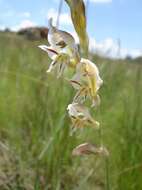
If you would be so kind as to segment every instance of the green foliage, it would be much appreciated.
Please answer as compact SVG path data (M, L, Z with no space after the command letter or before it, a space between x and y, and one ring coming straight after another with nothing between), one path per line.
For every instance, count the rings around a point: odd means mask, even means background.
M100 107L96 110L92 110L92 114L101 122L102 130L102 139L110 152L109 160L105 160L92 156L76 158L71 155L72 149L78 144L83 143L83 139L96 143L100 143L100 134L91 128L77 131L75 135L70 135L70 122L66 113L66 106L71 102L74 92L73 88L69 88L68 81L61 80L55 80L56 76L53 74L47 74L46 71L49 65L50 61L45 53L42 54L37 47L38 43L30 42L14 36L0 34L0 132L0 190L54 190L91 190L98 189L102 190L107 189L124 190L129 190L142 189L141 174L142 163L141 160L142 151L141 147L142 139L142 130L141 126L142 122L142 75L142 65L134 61L115 61L93 57L97 61L104 84L101 89L100 96L102 93L102 102Z

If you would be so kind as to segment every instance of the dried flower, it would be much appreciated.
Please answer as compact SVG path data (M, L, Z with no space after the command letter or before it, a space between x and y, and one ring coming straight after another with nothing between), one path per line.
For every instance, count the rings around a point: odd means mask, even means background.
M109 154L108 150L104 147L100 146L102 147L98 147L93 144L89 143L84 143L82 144L81 144L75 148L73 150L72 155L76 156L80 156L84 155L93 154L103 156L109 156Z
M72 121L73 127L84 127L86 125L90 125L97 129L99 128L99 122L95 121L90 114L88 109L84 106L82 104L76 103L71 103L73 104L69 104L67 108L69 115Z

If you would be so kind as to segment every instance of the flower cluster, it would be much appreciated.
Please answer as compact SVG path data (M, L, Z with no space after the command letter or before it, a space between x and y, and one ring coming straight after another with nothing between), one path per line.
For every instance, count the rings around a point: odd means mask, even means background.
M103 83L102 79L100 78L99 71L96 65L88 59L82 58L78 50L78 47L72 35L64 31L58 29L52 25L52 20L51 18L49 24L48 41L51 46L41 45L38 47L47 52L52 61L47 72L52 72L55 68L57 72L57 77L59 77L63 74L65 69L69 67L73 68L75 73L73 77L69 80L71 84L76 91L76 93L72 103L68 105L67 110L72 122L72 128L78 128L87 126L91 126L96 129L99 129L99 122L95 121L89 112L89 109L85 105L86 98L90 100L92 107L95 107L100 104L100 98L98 94L99 89ZM97 147L89 143L80 145L73 150L73 155L79 155L93 153L102 153L107 151L103 147L95 148Z

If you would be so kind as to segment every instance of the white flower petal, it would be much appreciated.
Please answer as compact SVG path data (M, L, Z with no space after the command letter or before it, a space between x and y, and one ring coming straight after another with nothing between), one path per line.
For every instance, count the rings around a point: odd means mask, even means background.
M80 73L76 73L72 78L70 81L70 82L73 87L74 88L78 90L80 89L82 85L81 86L80 80L81 78Z
M77 103L73 103L69 105L68 106L67 110L68 110L70 116L79 117L80 116L84 116L85 118L89 118L90 117L89 110L81 104Z
M48 36L48 40L51 46L60 48L64 48L64 46L69 45L73 46L75 43L75 41L72 35L67 32L59 30L55 27L52 24L52 19L50 19L49 22L49 29Z
M82 87L80 90L79 89L75 95L73 100L75 101L73 102L77 102L82 104L86 99L88 94L88 89L86 87Z
M100 77L99 75L99 71L97 67L94 63L87 59L82 58L80 64L81 62L81 64L85 70L86 74L90 77L95 77L96 81L96 90L99 90L100 86L102 85L103 81Z
M92 107L95 107L100 105L101 100L99 95L97 94L95 98L93 99L92 103Z
M45 72L49 73L54 69L57 63L57 61L52 61L50 65L48 70Z
M73 37L70 33L60 30L59 30L55 27L52 25L52 18L51 20L50 18L49 23L48 40L49 44L57 51L61 53L66 53L71 57L74 59L78 59L78 48Z
M63 62L59 64L58 65L58 74L57 78L60 78L58 77L62 76L63 73L67 65L67 64Z
M47 52L49 57L53 60L55 60L58 54L59 53L50 47L52 46L41 45L37 47L39 47L39 48Z
M70 116L75 116L76 118L77 114L78 114L76 109L75 106L77 103L71 103L73 104L69 104L67 108L68 112Z

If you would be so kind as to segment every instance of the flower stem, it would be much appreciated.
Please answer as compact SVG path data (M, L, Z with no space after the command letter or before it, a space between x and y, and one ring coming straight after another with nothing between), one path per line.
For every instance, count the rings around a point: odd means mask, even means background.
M60 20L60 15L62 10L63 0L60 0L59 5L57 18L56 22L56 26L58 29Z
M105 159L105 165L106 177L106 181L105 185L106 183L106 188L104 189L109 190L110 190L110 186L109 177L109 158L107 156Z

